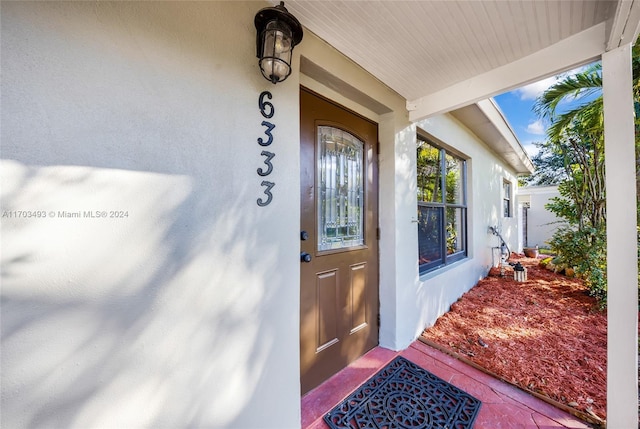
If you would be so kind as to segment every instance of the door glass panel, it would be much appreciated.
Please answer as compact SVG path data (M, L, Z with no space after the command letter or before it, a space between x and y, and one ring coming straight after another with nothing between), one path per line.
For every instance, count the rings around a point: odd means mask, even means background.
M333 127L321 126L317 130L317 199L318 251L346 248L364 244L363 209L364 174L363 167L364 143L349 133Z

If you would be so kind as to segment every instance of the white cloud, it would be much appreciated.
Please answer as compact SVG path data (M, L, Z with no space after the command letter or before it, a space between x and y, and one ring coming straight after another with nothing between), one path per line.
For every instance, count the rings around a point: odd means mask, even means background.
M524 144L523 146L530 158L532 158L538 153L540 149L532 143L528 144Z
M558 75L549 77L545 79L538 81L517 89L514 92L518 95L521 100L534 100L542 94L542 93L559 80L569 76L573 76L586 70L591 65L585 65Z
M526 129L527 132L531 134L538 135L544 135L546 130L542 122L543 121L539 119L537 120L529 123Z
M540 149L534 144L540 140L524 140L526 141L521 141L521 143L523 147L529 156L532 157L538 153Z
M521 100L534 100L558 80L556 76L553 76L542 80L525 86L514 91L519 95Z

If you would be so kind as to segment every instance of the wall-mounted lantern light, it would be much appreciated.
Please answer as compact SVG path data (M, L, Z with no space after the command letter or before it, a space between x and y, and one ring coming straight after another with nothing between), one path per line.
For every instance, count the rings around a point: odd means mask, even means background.
M282 0L278 6L261 9L256 15L254 20L257 31L257 54L262 75L268 80L275 84L284 81L291 73L291 64L293 47L302 41L303 35L302 26L296 18L288 12Z

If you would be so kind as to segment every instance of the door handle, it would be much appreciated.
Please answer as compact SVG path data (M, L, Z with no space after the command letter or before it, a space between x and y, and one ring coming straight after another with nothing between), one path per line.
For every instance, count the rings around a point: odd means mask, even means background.
M301 258L301 262L303 262L307 263L311 262L312 258L312 257L309 253L305 252L302 252L300 256Z

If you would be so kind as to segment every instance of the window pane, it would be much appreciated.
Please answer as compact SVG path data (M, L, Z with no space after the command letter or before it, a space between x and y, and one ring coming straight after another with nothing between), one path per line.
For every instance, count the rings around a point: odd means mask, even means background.
M446 193L447 203L452 204L464 204L463 179L462 173L463 169L463 161L460 159L450 155L446 154L445 158L446 162Z
M464 237L465 214L465 209L461 208L452 208L450 207L446 209L447 213L446 237L447 243L447 256L464 250L465 236Z
M442 202L441 177L441 150L418 138L417 159L417 176L418 180L417 185L418 201L431 202Z
M444 208L440 207L428 207L420 205L418 208L418 231L419 253L419 265L430 264L426 268L433 266L439 265L444 262L442 229Z
M503 184L503 216L506 217L511 217L511 183L507 181L504 181Z
M503 182L503 186L504 198L506 199L510 199L511 197L511 183L506 181Z
M420 273L457 261L466 257L466 209L466 188L465 177L466 161L426 141L418 135L417 142L417 181L418 213L418 237Z
M364 244L363 225L363 196L364 184L363 163L364 143L349 133L333 127L323 126L318 127L317 192L318 230L318 251L356 246Z

